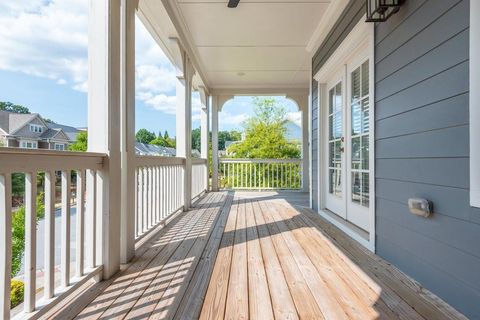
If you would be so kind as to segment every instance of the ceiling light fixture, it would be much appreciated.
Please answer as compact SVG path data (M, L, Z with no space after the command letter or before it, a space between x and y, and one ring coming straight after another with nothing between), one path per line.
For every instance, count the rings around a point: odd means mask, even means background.
M229 0L228 3L228 8L236 8L238 5L240 0Z

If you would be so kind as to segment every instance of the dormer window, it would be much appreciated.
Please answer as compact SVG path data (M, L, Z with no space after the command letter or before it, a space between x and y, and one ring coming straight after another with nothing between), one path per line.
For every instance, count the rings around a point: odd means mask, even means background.
M34 124L30 124L30 131L33 132L38 133L42 133L43 131L43 127L39 125Z

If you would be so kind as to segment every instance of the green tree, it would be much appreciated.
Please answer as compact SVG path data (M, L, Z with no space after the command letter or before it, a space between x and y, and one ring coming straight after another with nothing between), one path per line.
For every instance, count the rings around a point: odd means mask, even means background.
M0 110L18 113L25 114L29 114L30 112L28 108L21 105L17 105L10 102L0 102Z
M285 126L286 116L286 112L284 106L279 106L277 101L273 98L254 98L255 110L254 115L245 121L244 125L245 129L245 140L230 146L228 151L233 154L235 158L279 159L283 159L300 158L300 144L291 142L286 139L286 130Z
M167 130L165 130L165 132L163 136L164 139L169 139L169 135Z
M199 128L197 128L192 130L192 135L191 133L192 141L192 150L200 150L201 148L201 129Z
M77 138L75 142L69 146L69 150L72 151L79 151L86 152L88 148L88 135L87 131L83 131L79 133L78 132Z
M155 134L156 133L154 133L142 128L136 134L136 141L142 143L150 144L153 140L157 138Z
M225 150L225 142L228 141L240 141L241 139L241 132L234 130L230 130L232 131L219 131L218 136L218 137L219 150Z
M25 247L25 206L21 206L17 211L12 213L12 276L16 276L21 267L22 258L24 253ZM39 194L36 199L36 208L37 221L44 218L44 203L43 201L45 195Z

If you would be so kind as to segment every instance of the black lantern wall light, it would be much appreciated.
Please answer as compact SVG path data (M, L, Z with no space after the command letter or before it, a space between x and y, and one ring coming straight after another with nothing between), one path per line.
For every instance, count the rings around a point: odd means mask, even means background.
M366 22L383 22L387 20L391 16L399 11L400 7L404 2L406 0L366 0Z

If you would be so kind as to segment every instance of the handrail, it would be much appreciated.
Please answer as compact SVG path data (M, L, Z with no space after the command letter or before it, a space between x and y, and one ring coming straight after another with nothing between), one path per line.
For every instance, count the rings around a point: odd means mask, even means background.
M97 170L102 169L107 155L102 153L80 152L45 150L33 150L13 148L0 148L0 172L4 173L21 172L26 172L34 170L41 171L49 171L54 170L59 171L72 169L83 170L90 169Z
M161 165L159 166L168 165L184 165L185 163L185 158L181 157L174 157L154 156L136 156L136 166L138 167L149 166Z
M220 158L219 161L221 163L301 163L303 159L260 159L240 158Z
M192 165L198 165L207 164L207 159L201 158L192 158Z

